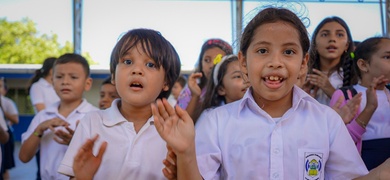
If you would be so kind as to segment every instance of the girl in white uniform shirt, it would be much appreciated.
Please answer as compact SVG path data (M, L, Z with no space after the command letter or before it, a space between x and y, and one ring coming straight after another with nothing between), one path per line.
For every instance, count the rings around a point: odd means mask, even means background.
M56 58L47 58L43 63L42 67L39 69L35 71L35 74L31 80L28 89L32 105L33 105L35 114L44 109L51 104L52 104L59 101L60 100L53 87L52 82L52 67L56 60Z
M329 105L330 98L335 90L343 86L343 78L350 78L344 75L349 74L351 70L351 60L348 58L354 47L351 33L345 21L337 16L329 17L322 20L316 28L313 33L310 50L309 63L309 73L307 76L307 84L305 84L304 88L307 92L312 94L312 96L322 104Z
M80 55L76 54L64 54L57 59L53 67L53 82L54 88L61 100L58 102L50 105L35 115L26 132L22 134L22 143L19 154L20 160L25 163L31 160L39 148L40 152L40 175L42 179L65 179L70 179L68 177L56 172L72 138L73 133L76 126L76 122L83 118L85 114L99 109L86 101L83 97L84 92L89 90L92 85L92 80L90 77L90 72L89 65L86 59Z
M158 100L156 105L152 105L156 128L162 137L173 150L177 157L177 179L329 179L352 179L357 178L378 179L387 172L390 178L389 168L390 162L372 172L368 172L343 122L338 114L328 106L322 105L298 87L294 85L307 64L309 43L306 28L297 16L287 9L270 7L263 10L254 17L245 28L241 39L240 50L238 56L243 73L247 72L251 87L241 100L222 106L210 111L199 119L196 125L196 139L192 121L186 112L177 106L175 110L165 101Z
M166 179L162 171L164 167L163 161L167 153L166 143L161 138L155 128L150 105L158 98L167 98L173 85L180 74L180 59L174 47L157 31L146 29L134 29L127 32L117 43L112 51L110 65L111 76L120 98L113 101L109 109L88 113L80 122L69 147L59 167L58 172L84 180L91 179L117 180L126 179L142 179L149 180ZM85 148L81 148L85 142L97 134L101 137L96 142L106 148L104 156L97 156L99 163L88 166L87 159L76 155L79 150L83 152ZM92 151L86 151L86 156L92 157ZM93 152L96 155L99 146L96 146Z

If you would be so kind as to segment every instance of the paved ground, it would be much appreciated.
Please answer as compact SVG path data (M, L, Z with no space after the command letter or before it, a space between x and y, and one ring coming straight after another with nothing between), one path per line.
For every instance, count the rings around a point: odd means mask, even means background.
M15 142L15 150L14 154L16 167L10 170L10 180L35 180L36 178L37 167L35 157L30 161L28 163L24 163L20 161L18 157L20 146L20 142Z

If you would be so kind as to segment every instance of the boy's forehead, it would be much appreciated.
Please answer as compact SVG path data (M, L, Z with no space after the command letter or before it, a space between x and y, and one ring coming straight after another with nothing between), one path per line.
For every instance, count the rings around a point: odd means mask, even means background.
M53 69L53 72L56 73L66 74L70 73L75 74L84 74L86 73L82 65L83 64L73 62L69 62L69 63L60 64L56 64Z

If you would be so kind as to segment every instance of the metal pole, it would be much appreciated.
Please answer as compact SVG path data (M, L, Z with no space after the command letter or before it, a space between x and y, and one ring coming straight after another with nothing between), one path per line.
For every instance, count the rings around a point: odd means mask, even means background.
M239 49L239 44L242 31L242 26L243 8L243 4L242 0L231 0L232 24L232 42L234 49L234 53L237 54Z
M81 41L82 23L82 0L73 0L73 35L74 53L81 54Z

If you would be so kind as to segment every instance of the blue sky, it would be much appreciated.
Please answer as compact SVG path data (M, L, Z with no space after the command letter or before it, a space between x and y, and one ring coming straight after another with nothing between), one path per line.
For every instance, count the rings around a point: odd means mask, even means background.
M143 27L157 30L172 43L180 55L184 70L192 70L199 54L201 45L206 39L214 37L221 38L231 43L236 41L232 39L230 1L156 1L149 0L145 1L125 0L83 0L83 14L82 51L89 52L93 59L101 65L108 68L110 53L120 35L130 29ZM0 17L6 17L10 21L20 20L24 17L28 17L34 21L39 32L49 34L56 33L59 37L59 41L63 44L67 41L73 42L72 31L72 0L0 0ZM380 9L378 3L305 3L302 14L310 19L309 34L323 18L334 15L340 16L349 24L354 40L360 41L372 36L378 36L382 34L380 14ZM244 21L252 17L252 10L265 4L251 1L244 3ZM379 1L371 0L373 2Z

